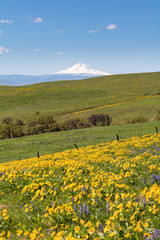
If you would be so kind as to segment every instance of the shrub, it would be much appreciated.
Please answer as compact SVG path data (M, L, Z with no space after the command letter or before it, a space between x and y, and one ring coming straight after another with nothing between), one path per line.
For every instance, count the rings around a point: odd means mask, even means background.
M35 120L31 120L33 121L29 121L27 125L29 126L27 127L34 127L39 123Z
M109 115L105 114L92 114L88 119L88 123L95 126L100 125L100 126L104 126L108 125L108 127L111 123L111 117Z
M13 123L13 119L9 117L7 117L2 120L2 124L9 124Z
M81 120L78 118L76 119L72 119L68 120L63 123L63 129L66 130L77 129L78 128L78 124Z
M61 125L57 123L51 123L49 126L49 132L62 131L62 129L63 129Z
M49 125L52 123L56 123L56 122L53 116L51 115L45 115L47 116L42 116L37 119L37 122L42 125L44 125L46 129L49 129Z
M143 117L137 117L135 118L130 120L127 122L132 124L135 123L147 122L149 120L147 118Z
M20 126L16 126L15 124L11 123L12 124L5 123L1 125L0 128L0 132L1 138L10 138L19 137L24 135L23 130L24 129Z
M18 126L23 126L24 124L24 122L22 120L18 119L15 121L15 125Z

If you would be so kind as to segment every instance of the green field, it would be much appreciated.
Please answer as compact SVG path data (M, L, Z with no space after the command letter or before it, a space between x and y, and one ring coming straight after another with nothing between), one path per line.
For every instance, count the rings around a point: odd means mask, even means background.
M83 147L91 145L94 145L98 143L104 143L110 141L116 140L116 134L119 134L120 139L124 139L129 138L133 136L137 136L141 137L142 135L155 133L155 127L157 126L160 131L160 121L154 122L140 123L136 124L116 125L118 126L101 127L82 129L67 131L57 132L42 134L11 139L6 139L0 140L0 163L7 162L13 160L18 160L30 158L36 156L38 150L40 153L40 155L49 154L75 148L73 143L76 143L78 147Z
M152 122L137 124L117 125L127 123L127 121L139 117L144 117L151 121L155 120L157 112L160 110L160 73L153 73L131 74L107 76L90 79L86 79L77 81L62 81L43 83L20 87L0 86L0 120L6 117L11 117L14 119L20 118L26 120L35 117L37 112L44 114L52 113L55 117L57 121L62 121L75 118L86 118L93 113L97 114L101 113L108 114L112 117L112 126L108 127L102 127L76 130L50 133L24 137L13 139L0 140L0 162L4 162L14 160L19 160L36 156L38 150L40 155L52 153L74 148L74 143L81 147L108 141L113 141L118 133L122 139L134 136L146 134L155 132L155 126L159 126L160 122Z
M107 76L75 81L62 81L43 83L18 87L14 87L0 86L0 120L6 117L20 118L24 120L33 117L38 111L40 114L49 113L54 114L56 118L61 120L73 117L73 112L99 107L131 100L136 100L136 98L146 96L157 96L156 98L144 99L140 101L135 101L135 107L133 108L132 102L110 108L103 108L102 111L110 114L114 122L125 121L135 116L139 116L141 113L145 117L153 118L159 109L160 79L160 72L152 73L130 74ZM89 111L85 113L85 117L93 112Z

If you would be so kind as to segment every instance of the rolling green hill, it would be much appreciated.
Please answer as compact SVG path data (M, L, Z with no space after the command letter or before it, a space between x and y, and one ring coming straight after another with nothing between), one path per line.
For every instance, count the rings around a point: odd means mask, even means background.
M14 160L18 160L30 158L37 156L37 151L39 151L41 156L45 154L49 154L75 148L74 143L76 143L78 147L85 147L91 145L95 145L99 143L103 143L116 140L116 134L119 134L120 141L123 139L129 138L133 136L139 136L139 138L146 134L152 134L156 132L155 128L158 127L158 130L160 130L160 121L153 122L149 122L132 124L119 125L115 126L99 127L66 131L56 132L22 137L10 139L0 139L0 163L8 162Z
M74 81L62 81L43 83L18 87L8 87L0 86L0 120L6 117L20 118L24 120L34 116L38 111L40 114L49 113L53 113L57 119L63 120L65 119L77 117L86 117L94 112L104 112L110 114L114 122L122 122L134 117L143 115L145 117L154 118L157 112L160 108L160 72L154 73L129 74L108 76L107 76ZM142 98L137 100L138 97L148 96L151 98ZM77 112L77 115L72 113ZM86 108L88 110L83 112Z

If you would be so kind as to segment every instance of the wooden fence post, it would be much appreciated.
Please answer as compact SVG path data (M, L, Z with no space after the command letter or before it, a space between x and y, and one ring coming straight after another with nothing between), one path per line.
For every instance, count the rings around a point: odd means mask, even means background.
M117 141L119 141L119 137L117 133L116 135L117 139Z
M79 150L78 146L74 143L74 145L77 149L78 150Z

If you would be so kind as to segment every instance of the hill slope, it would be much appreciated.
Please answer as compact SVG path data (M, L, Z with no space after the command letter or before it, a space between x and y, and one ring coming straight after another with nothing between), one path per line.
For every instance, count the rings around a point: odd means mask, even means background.
M92 78L76 81L65 81L51 82L31 85L18 87L12 87L0 86L0 119L6 117L21 118L25 119L34 115L38 112L43 113L52 113L62 118L66 117L66 114L87 109L113 104L135 99L139 97L148 95L150 96L160 94L160 72L155 73L147 73L135 74L115 75ZM159 108L157 104L157 108L153 110L155 111Z

